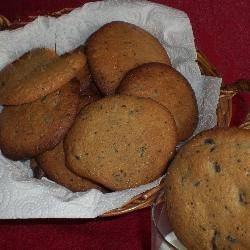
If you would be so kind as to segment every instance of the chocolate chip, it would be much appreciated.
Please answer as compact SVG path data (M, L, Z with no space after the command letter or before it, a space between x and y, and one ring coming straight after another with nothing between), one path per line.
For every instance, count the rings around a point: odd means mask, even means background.
M200 185L201 181L198 181L194 183L195 188L196 187Z
M200 153L200 150L196 150L196 153Z
M115 147L113 148L115 153L119 152L117 148Z
M215 144L215 141L213 139L209 138L204 140L204 144L211 144L209 145Z
M237 240L234 236L230 235L229 234L226 238L227 240L233 243L235 243Z
M219 164L217 163L219 162L215 162L214 161L213 166L214 171L218 173L221 172L221 168Z
M219 232L218 233L215 229L214 234L211 241L212 247L213 250L217 250L218 249L218 245L217 241L218 241L220 235Z
M76 155L75 154L75 159L80 160L80 157Z
M214 151L216 147L215 146L211 148L210 151L211 152L213 152Z
M42 104L47 98L47 96L45 96L42 98L41 99Z
M1 82L0 83L1 87L5 86L5 82L3 81Z
M124 108L128 107L126 105L122 105L121 107L126 107Z
M237 159L237 162L240 163L241 161L241 159Z
M202 226L199 227L204 231L207 231L205 230L207 229Z
M239 194L239 201L245 205L249 204L248 203L246 199L246 193L242 191L240 191Z
M140 157L143 157L144 156L146 151L146 147L144 146L143 146L138 149L138 150Z
M126 172L125 172L122 170L118 170L118 171L113 173L112 176L114 177L115 181L119 182L123 181L123 177L124 179L127 175Z
M186 177L184 175L182 178L181 176L181 181L182 185L183 185L186 179Z

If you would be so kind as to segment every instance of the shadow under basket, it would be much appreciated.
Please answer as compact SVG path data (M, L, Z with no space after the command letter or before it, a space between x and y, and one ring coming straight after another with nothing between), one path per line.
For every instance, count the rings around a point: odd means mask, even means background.
M232 99L237 93L242 92L250 92L250 80L239 80L233 84L227 85L222 84L220 93L219 102L217 108L217 127L229 127L231 121L232 115ZM136 196L124 205L121 207L107 212L99 217L109 217L124 214L144 208L151 206L157 197L164 187L164 177L159 185L143 193ZM209 62L205 55L198 51L197 52L197 62L203 75L219 77L215 67ZM37 16L29 16L27 21L17 20L11 24L8 19L0 15L0 30L10 29L14 29L20 27L37 18ZM74 8L67 8L60 11L52 13L47 13L47 15L57 17L63 14L69 13ZM244 122L239 127L246 129L250 129L250 113L248 113ZM158 204L164 200L157 200Z

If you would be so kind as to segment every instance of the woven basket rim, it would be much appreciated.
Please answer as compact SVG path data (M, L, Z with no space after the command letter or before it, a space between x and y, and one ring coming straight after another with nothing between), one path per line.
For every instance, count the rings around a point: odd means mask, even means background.
M220 93L219 102L217 110L217 117L218 119L217 126L222 127L229 127L232 116L232 100L233 96L242 91L250 91L250 81L246 80L239 80L233 85L224 85L222 82L222 87ZM107 212L98 217L108 217L121 215L151 206L155 200L159 192L161 192L164 186L164 177L159 185L143 193L138 195L125 204L121 207ZM197 50L197 62L202 74L209 76L220 77L215 67L201 51ZM19 19L11 23L6 17L0 15L0 29L11 29L23 26L39 16L29 16L27 21L23 21ZM57 17L68 13L75 8L65 8L59 11L51 13L47 13L47 15ZM250 129L250 113L249 113L244 123L239 126L242 128Z

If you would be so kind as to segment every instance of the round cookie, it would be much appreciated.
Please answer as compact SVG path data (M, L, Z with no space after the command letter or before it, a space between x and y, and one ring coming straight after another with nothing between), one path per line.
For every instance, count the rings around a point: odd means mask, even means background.
M40 155L36 158L37 161L39 165L42 169L47 177L52 180L59 184L64 186L73 192L77 192L86 190L87 189L96 188L100 188L96 183L80 177L76 175L68 169L65 165L65 156L63 148L63 144L61 141L55 148Z
M165 50L158 40L146 31L132 24L120 21L114 21L103 26L91 35L86 44L86 54L92 75L101 92L106 95L110 95L114 93L124 75L133 68L141 64L149 62L160 62L170 64L169 58Z
M169 221L174 231L178 237L188 249L250 249L250 163L250 131L236 128L225 128L223 129L216 129L203 132L194 138L182 147L171 164L168 170L166 180L166 207Z
M177 126L177 136L179 141L184 140L191 136L197 125L198 119L198 110L195 95L189 83L180 73L170 66L160 63L150 63L144 64L128 72L123 79L117 91L119 94L133 95L141 97L149 97L166 107L173 115Z
M67 84L61 89L31 103L25 104L18 106L5 106L0 116L0 147L3 154L7 157L14 160L19 160L29 158L31 158L52 148L61 141L65 134L71 126L75 118L77 111L79 100L79 87L78 82L72 82L74 83Z
M13 64L13 70L9 70L10 74L0 79L0 104L9 105L19 105L32 102L53 92L60 88L74 78L80 70L83 70L86 65L86 59L83 53L79 52L66 54L62 56L58 57L50 50L43 49L45 50L36 50L31 52L24 56L24 58Z
M74 124L67 135L64 144L67 166L78 175L94 181L112 190L118 190L135 187L152 181L161 176L164 172L168 162L172 156L176 145L176 126L171 114L167 109L154 101L149 99L123 95L118 95L101 99L86 106L79 114Z

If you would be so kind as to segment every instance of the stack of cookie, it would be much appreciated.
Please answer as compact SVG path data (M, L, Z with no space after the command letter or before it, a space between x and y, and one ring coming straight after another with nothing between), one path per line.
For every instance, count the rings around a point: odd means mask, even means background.
M132 24L116 21L105 25L91 35L84 45L69 53L58 57L54 51L47 49L37 49L29 52L0 72L0 103L5 106L0 116L0 147L3 154L13 160L19 160L35 158L47 177L68 188L73 191L81 191L90 188L105 188L111 190L120 190L134 187L151 182L165 173L168 163L173 157L177 143L191 136L196 126L198 114L196 102L193 91L186 79L178 72L170 66L170 61L166 51L157 39L144 30Z

